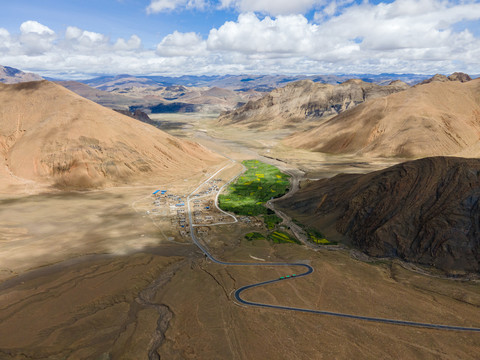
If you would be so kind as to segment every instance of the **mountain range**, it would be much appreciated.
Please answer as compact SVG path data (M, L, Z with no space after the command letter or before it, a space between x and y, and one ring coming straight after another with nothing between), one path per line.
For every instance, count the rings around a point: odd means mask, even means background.
M266 130L267 129L280 129L285 128L300 129L308 125L314 126L322 119L329 118L349 110L370 99L381 97L407 89L408 85L400 81L396 81L384 86L365 82L355 78L337 85L318 83L308 80L304 80L295 82L274 90L258 100L254 100L236 109L223 113L219 118L219 125L234 125Z
M285 140L286 144L293 147L334 154L355 154L361 156L414 158L443 155L455 155L473 157L480 155L480 78L468 82L452 81L434 81L420 85L390 95L372 99L334 117L321 122L311 130L298 133Z

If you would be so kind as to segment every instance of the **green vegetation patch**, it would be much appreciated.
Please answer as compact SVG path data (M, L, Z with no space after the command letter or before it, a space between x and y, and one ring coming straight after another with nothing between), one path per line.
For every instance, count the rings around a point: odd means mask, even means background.
M265 240L266 238L263 234L256 232L246 233L245 237L248 241L259 240Z
M267 228L267 229L271 230L275 228L275 226L283 221L283 219L274 214L268 215L270 214L266 214L263 216L265 224Z
M300 244L300 242L296 239L292 237L288 234L284 232L280 231L276 231L269 234L268 239L274 242L275 243L293 243Z
M242 162L247 169L247 171L239 177L235 183L229 186L229 193L219 196L219 204L220 208L226 211L230 211L238 215L255 216L262 214L267 214L267 210L263 205L269 200L284 195L288 190L290 185L289 180L290 176L282 173L278 168L261 162L257 160L248 160Z
M310 241L316 244L325 245L336 245L337 243L338 242L333 242L328 240L321 232L315 229L306 226L301 223L297 220L293 218L293 222L303 229L307 234L309 241Z

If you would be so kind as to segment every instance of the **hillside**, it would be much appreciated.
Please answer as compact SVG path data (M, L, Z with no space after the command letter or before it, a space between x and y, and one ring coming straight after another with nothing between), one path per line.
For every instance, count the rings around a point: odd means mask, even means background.
M305 186L293 197L283 201L279 205L295 216L300 217L312 225L332 236L337 232L348 237L355 246L374 256L399 257L408 261L435 266L446 271L480 271L480 159L436 157L408 162L365 175L339 175L332 178L316 181Z
M406 90L409 86L400 81L395 81L386 86L382 86L357 80L350 80L338 85L315 83L309 79L289 84L284 87L274 90L259 100L251 101L239 108L222 114L219 118L219 125L237 125L252 128L267 129L294 128L305 125L306 120L312 124L316 123L323 118L329 118L361 104L367 100Z
M5 66L0 65L0 83L13 84L22 82L37 81L42 80L42 77L36 74L32 73L26 73L20 70L11 67Z
M7 180L20 178L54 185L65 188L86 188L136 182L152 184L187 176L219 161L220 157L214 154L197 144L177 139L151 126L125 116L87 100L54 83L43 81L9 85L0 85L0 149L2 162L0 167Z
M321 123L313 129L293 135L285 140L286 144L293 147L334 154L353 154L377 157L405 157L414 158L430 156L462 154L469 157L479 155L475 149L480 137L480 78L469 82L449 81L436 81L414 87L402 92L371 100L339 115Z

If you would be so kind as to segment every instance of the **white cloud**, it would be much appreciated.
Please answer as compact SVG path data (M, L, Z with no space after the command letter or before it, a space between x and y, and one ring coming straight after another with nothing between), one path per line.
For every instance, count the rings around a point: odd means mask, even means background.
M204 40L197 34L192 32L188 33L181 33L177 31L173 33L168 35L158 44L157 49L157 54L161 56L171 57L174 56L191 56L206 55L206 44Z
M275 16L280 15L299 14L303 14L315 7L315 6L324 4L326 0L249 0L220 0L220 7L225 8L232 7L241 12L258 12Z
M136 35L132 35L129 40L126 41L125 39L121 38L118 39L113 47L117 50L135 50L140 48L142 44L141 39Z
M110 39L107 35L70 26L64 32L57 34L46 26L32 21L25 22L15 34L0 28L0 63L31 71L44 70L43 75L86 73L172 74L279 73L289 74L298 73L360 73L405 72L428 73L462 71L480 74L480 38L472 31L467 30L459 31L455 24L464 20L475 21L480 20L480 4L472 2L454 3L443 0L397 0L391 3L372 4L367 2L351 6L350 0L336 0L334 5L323 4L314 21L309 21L304 15L259 16L252 12L239 15L237 21L229 21L211 30L206 38L194 32L184 32L175 31L161 39L156 47L144 48L141 39L134 34L129 38ZM184 0L174 2L184 7L197 5L191 1ZM237 6L238 0L223 0L224 6Z
M20 34L19 38L21 49L20 47L20 51L28 55L36 55L44 53L52 49L55 38L55 32L49 28L35 21L27 21L22 23L20 27Z
M307 19L303 15L280 16L275 19L268 17L261 20L253 13L239 15L237 22L227 22L218 29L211 29L207 42L209 50L231 51L235 51L248 54L260 53L285 54L298 54L307 53L311 50L311 46L315 44L315 36L317 36L318 26L313 24L309 24Z
M201 10L207 8L207 2L204 0L151 0L150 4L146 10L148 14L166 12L178 9L199 9Z
M0 51L7 51L11 46L11 38L10 34L6 29L2 28L0 28Z
M20 29L21 33L24 34L28 34L32 33L42 35L54 35L54 31L47 27L35 21L29 21L25 22L21 24Z

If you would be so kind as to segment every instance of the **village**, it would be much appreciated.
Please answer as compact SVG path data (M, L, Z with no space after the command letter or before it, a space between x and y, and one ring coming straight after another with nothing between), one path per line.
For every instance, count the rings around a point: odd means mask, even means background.
M211 180L203 185L195 194L190 196L190 210L193 216L189 217L188 213L189 209L187 202L189 196L171 193L166 189L157 190L152 194L154 207L151 210L147 211L147 215L166 218L170 219L171 226L177 229L180 236L184 238L190 237L190 218L193 220L193 227L195 227L198 235L207 235L210 230L209 226L235 222L234 218L219 210L215 205L215 199L220 190L223 185L223 180L220 178ZM243 216L238 218L238 221L255 226L257 221L261 227L262 222L250 217Z

